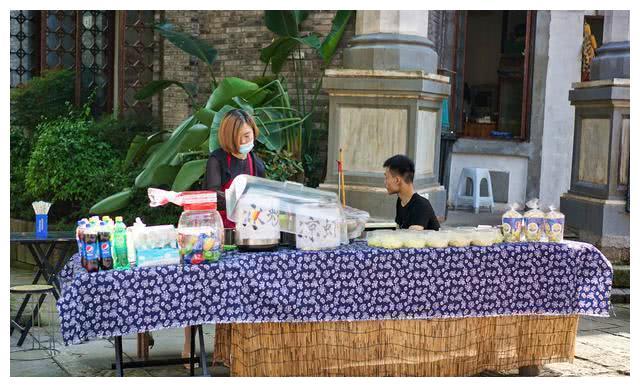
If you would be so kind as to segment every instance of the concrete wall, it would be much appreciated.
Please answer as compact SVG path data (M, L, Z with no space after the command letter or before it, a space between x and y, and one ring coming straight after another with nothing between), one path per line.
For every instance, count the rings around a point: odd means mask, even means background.
M570 186L572 162L575 110L568 100L569 91L573 82L579 82L581 74L581 51L584 15L585 11L551 11L549 39L549 57L547 66L542 140L540 150L541 156L539 197L543 205L552 205L559 206L561 195L569 190Z
M528 162L528 158L516 155L490 155L466 153L453 153L451 163L450 187L447 188L449 204L452 204L457 190L461 172L464 167L470 167L485 168L491 171L499 171L509 173L509 182L507 203L517 202L524 203L526 192L526 182ZM497 208L506 207L505 205L497 204Z

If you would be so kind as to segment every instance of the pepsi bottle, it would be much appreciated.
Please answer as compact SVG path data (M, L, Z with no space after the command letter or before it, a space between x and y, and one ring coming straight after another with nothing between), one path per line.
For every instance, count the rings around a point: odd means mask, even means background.
M113 269L113 259L111 245L111 231L106 223L102 221L98 230L98 240L100 248L100 270L109 270Z
M85 266L86 270L90 273L99 271L99 263L100 257L98 241L97 230L96 228L91 226L92 225L87 225L84 232Z

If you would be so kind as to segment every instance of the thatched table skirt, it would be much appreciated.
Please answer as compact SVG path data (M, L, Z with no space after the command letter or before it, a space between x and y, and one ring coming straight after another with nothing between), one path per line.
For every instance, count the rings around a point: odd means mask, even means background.
M395 320L307 323L257 323L217 324L214 361L220 361L228 365L232 376L462 376L473 375L486 370L500 371L555 362L573 362L578 321L577 315L563 316L546 316L524 315L518 316L421 320Z

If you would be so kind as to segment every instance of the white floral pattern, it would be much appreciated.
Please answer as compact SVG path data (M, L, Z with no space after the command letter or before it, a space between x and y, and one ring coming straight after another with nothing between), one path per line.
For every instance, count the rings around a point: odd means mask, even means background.
M348 320L415 319L531 314L608 316L613 271L608 260L593 246L579 242L502 244L489 247L390 250L368 247L365 243L356 242L333 250L323 251L300 251L283 249L273 252L240 253L227 251L218 263L184 266L178 265L136 268L130 270L87 273L80 267L78 255L72 258L60 275L63 293L58 303L63 341L67 344L76 344L90 339L206 323L255 322L296 322Z

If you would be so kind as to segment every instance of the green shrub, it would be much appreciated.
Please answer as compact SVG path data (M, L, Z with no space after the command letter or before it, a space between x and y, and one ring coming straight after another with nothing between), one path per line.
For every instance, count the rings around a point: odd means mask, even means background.
M10 115L10 217L19 219L33 220L33 209L31 204L35 199L26 188L26 182L27 168L37 136L36 128L42 123L68 113L74 96L74 73L68 70L54 70L44 72L41 77L35 77L26 84L22 86L11 90Z
M32 143L31 138L24 133L23 129L19 128L10 128L10 218L29 220L33 219L33 210L31 204L34 200L25 189L25 181L27 170L32 148Z
M110 144L116 154L124 161L131 142L136 134L150 131L151 129L147 124L140 122L134 118L117 119L110 115L105 115L99 120L93 123L90 127L90 131L95 140Z
M74 97L75 84L74 80L75 74L69 70L52 70L43 72L42 76L33 78L23 86L11 90L10 117L11 127L19 127L31 132L43 121L54 119L67 113L69 104L73 101Z
M256 151L265 163L265 177L272 180L282 181L291 180L299 175L303 170L302 163L296 160L292 154L284 149L279 152L270 151L261 145L258 146Z
M107 193L116 191L126 182L126 177L121 171L121 162L108 143L93 136L93 121L86 116L70 115L40 124L37 129L40 134L35 145L28 164L26 176L26 186L28 193L39 200L45 200L53 203L51 210L51 221L68 222L72 224L77 217L87 214L90 207L97 199L103 197Z

